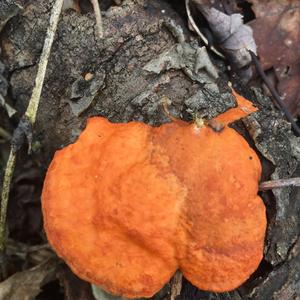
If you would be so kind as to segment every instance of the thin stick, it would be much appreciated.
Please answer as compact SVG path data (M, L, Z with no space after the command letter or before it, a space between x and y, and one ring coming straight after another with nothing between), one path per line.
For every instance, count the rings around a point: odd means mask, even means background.
M252 60L259 74L268 88L275 100L280 107L284 113L287 119L291 124L297 135L300 136L300 129L294 119L292 115L288 109L278 93L277 92L269 79L266 75L256 55L250 50L249 50Z
M171 115L170 110L169 112L169 107L172 103L170 99L168 97L164 96L160 100L163 108L163 110L166 116L170 119L171 119L171 121L176 123L178 120L178 119Z
M35 84L29 104L25 113L25 118L21 119L19 126L26 119L33 126L35 122L44 80L49 57L54 38L63 4L64 0L56 0L55 4L54 4L50 18L50 23L47 31L43 49L40 60L36 77ZM6 166L3 184L1 199L0 226L0 251L3 252L5 247L5 236L7 205L8 205L10 186L11 182L14 171L16 160L16 154L19 148L19 144L17 147L12 142L10 154ZM15 130L16 132L22 130L22 128L20 127Z
M102 38L103 38L103 28L102 21L101 12L98 0L91 0L93 7L95 15L97 28L99 37Z
M300 177L295 177L297 178L283 179L268 181L266 181L260 184L259 189L262 191L264 191L277 188L290 187L300 187Z
M1 197L2 201L1 201L0 222L0 252L4 252L3 251L5 247L5 242L6 228L5 223L6 225L6 218L7 208L9 196L10 186L15 166L16 160L16 152L11 148L9 156L7 163L3 180L3 184Z
M177 271L172 278L170 282L171 287L170 296L169 300L175 300L178 295L180 295L182 288L182 275L181 271Z
M189 0L185 0L186 11L187 13L188 19L195 32L197 33L202 40L207 47L209 45L208 41L204 35L202 33L196 24L192 16L189 5ZM214 46L211 46L210 49L216 54L222 58L224 58L224 55L217 50Z
M48 62L54 38L58 23L64 0L56 0L52 10L49 27L48 27L44 44L43 50L41 55L35 82L35 86L33 90L31 98L25 114L33 125L35 122L38 108L42 89Z

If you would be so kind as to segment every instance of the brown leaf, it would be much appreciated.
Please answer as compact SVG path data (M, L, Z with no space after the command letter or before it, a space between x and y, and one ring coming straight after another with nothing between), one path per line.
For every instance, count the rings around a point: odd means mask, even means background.
M279 82L277 86L278 91L283 97L291 112L295 115L300 115L300 59L297 64L293 64L291 67L282 69L282 67L278 67L276 74L279 78Z
M241 14L235 14L228 15L213 7L210 8L205 5L199 5L199 1L196 0L197 6L200 11L206 19L213 34L216 39L218 45L223 51L230 62L232 67L236 70L241 70L250 65L251 61L249 50L256 53L256 45L253 36L252 28L247 25L243 24L243 18ZM244 74L244 79L247 81L252 74L249 68L249 72Z
M254 21L251 22L251 26L254 32L254 36L258 47L258 54L264 70L274 68L276 76L279 82L277 88L286 102L291 112L295 115L300 115L299 97L300 75L299 69L300 65L300 1L283 0L279 1L277 0L265 1L251 0L256 17Z
M26 271L16 273L0 284L0 300L18 300L22 299L27 300L35 299L35 298L40 292L40 288L47 283L54 279L55 274L58 263L58 259L50 259Z
M229 16L218 10L214 8L208 8L204 6L201 6L200 9L203 14L208 22L211 29L213 33L217 39L220 45L224 52L228 55L232 63L236 64L237 68L241 68L247 65L251 62L251 57L247 50L250 50L256 54L256 46L253 37L251 28L243 23L242 15L238 14L233 14Z

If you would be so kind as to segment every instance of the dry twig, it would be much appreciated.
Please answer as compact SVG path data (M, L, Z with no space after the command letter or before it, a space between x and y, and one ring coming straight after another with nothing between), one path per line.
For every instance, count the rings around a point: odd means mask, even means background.
M175 300L178 295L180 295L182 287L182 275L181 271L177 271L172 278L170 282L171 287L170 300Z
M5 247L5 240L6 218L7 207L9 196L10 186L15 166L16 160L16 155L15 151L11 148L10 152L5 171L2 190L1 199L1 203L0 224L0 249L1 253L4 249Z
M274 180L262 182L259 187L260 191L264 191L277 188L290 187L300 187L300 177L295 177L297 178L284 179Z
M50 23L47 31L43 49L38 67L35 83L31 98L24 116L21 120L15 131L11 146L10 154L7 163L4 176L1 198L0 227L0 253L3 253L5 248L6 219L6 215L9 196L10 186L15 166L17 153L24 141L25 136L29 142L29 150L30 148L30 141L32 134L31 130L35 122L41 94L51 49L58 23L64 0L57 0L54 4L50 18Z
M103 38L103 28L102 21L101 12L98 0L91 0L93 7L95 15L97 28L98 34L100 38Z
M185 0L186 12L187 12L188 20L190 23L193 29L198 35L207 47L209 44L207 38L204 36L198 27L195 21L194 20L190 10L189 4L189 0ZM219 57L224 58L224 55L217 50L214 46L211 46L210 48L213 52L219 56Z

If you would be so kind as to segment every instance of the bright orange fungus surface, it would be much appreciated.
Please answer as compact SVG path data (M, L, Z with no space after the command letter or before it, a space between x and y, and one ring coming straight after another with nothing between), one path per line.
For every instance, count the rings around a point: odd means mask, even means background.
M261 164L256 154L240 134L226 125L256 110L251 103L238 95L238 108L231 109L215 119L226 126L219 132L208 126L199 127L179 120L156 128L139 122L115 124L101 117L90 118L85 129L75 143L57 152L47 172L42 199L45 228L50 244L78 276L103 288L111 293L128 297L150 297L165 285L178 268L192 284L201 289L219 292L231 290L242 284L257 268L262 258L266 224L265 207L257 193L261 170Z

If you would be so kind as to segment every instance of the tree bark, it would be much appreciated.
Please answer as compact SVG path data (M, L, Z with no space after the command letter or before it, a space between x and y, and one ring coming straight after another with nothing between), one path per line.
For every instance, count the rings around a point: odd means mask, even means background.
M71 10L65 11L61 18L50 58L35 129L35 143L41 144L43 150L34 154L45 170L55 151L75 140L84 126L87 118L94 115L102 115L115 122L142 121L155 126L170 121L162 108L161 99L167 97L170 101L169 111L173 116L191 120L196 113L205 118L211 118L236 104L228 86L224 63L214 59L220 74L216 79L210 60L203 63L205 54L199 54L200 45L195 40L189 42L193 37L187 28L187 21L165 1L127 0L120 6L110 6L110 1L101 1L106 10L103 19L104 38L99 39L91 5L85 0L81 13ZM299 222L300 198L299 189L290 187L261 193L267 208L268 228L265 249L265 256L259 268L246 283L234 291L220 294L199 291L184 279L181 294L175 299L233 299L293 299L300 293L297 275L300 271L299 245ZM53 1L46 0L34 1L10 1L16 8L11 10L8 20L3 21L1 36L1 59L5 66L4 76L9 84L7 101L22 115L26 109L31 93ZM259 112L233 125L240 132L244 134L260 155L263 166L262 180L266 180L299 176L299 140L295 139L288 124L272 105L270 99L262 95L259 90L245 87L237 81L233 81L234 87L259 107ZM203 65L195 69L199 56ZM172 59L166 63L166 51ZM165 298L167 293L162 293L161 299ZM168 25L171 19L173 28Z

